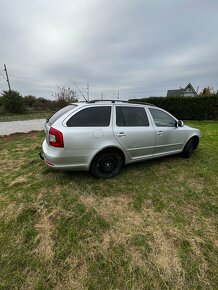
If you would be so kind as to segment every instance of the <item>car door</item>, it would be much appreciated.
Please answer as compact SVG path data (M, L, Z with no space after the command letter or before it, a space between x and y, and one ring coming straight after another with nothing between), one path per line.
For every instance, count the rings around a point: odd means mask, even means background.
M154 155L161 155L180 152L182 149L184 144L185 138L182 127L179 127L175 124L177 124L177 120L171 115L165 111L157 108L149 107L149 111L152 117L154 123L156 139L154 151Z
M126 151L130 159L138 159L150 156L152 156L154 148L155 142L155 132L153 126L149 122L147 114L144 107L142 106L115 105L115 115L113 129L115 137L119 143Z

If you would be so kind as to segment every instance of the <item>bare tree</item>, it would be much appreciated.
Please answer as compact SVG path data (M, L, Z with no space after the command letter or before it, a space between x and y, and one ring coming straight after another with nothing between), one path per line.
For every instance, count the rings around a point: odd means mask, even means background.
M53 95L57 101L59 106L62 107L63 107L69 104L70 103L74 102L78 102L78 97L75 91L71 90L70 87L68 87L65 85L61 86L57 86L57 90L55 94Z
M209 96L215 94L216 94L216 92L214 88L209 86L207 87L206 87L201 91L199 95L205 96Z

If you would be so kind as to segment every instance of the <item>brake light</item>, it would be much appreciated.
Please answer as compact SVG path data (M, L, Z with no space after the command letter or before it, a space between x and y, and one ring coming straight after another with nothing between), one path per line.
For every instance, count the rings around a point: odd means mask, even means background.
M58 147L63 148L64 146L63 138L63 134L59 131L56 129L52 127L51 127L49 131L49 144L54 147Z

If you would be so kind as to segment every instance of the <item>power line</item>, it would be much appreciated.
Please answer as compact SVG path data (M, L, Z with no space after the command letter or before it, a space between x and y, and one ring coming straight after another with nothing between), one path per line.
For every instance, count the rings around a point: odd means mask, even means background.
M4 75L0 73L0 74L2 77L2 79L6 80L5 76Z
M12 75L12 78L22 79L26 80L24 79L29 80L35 82L44 82L47 83L52 81L42 80L36 79L23 76L20 76Z

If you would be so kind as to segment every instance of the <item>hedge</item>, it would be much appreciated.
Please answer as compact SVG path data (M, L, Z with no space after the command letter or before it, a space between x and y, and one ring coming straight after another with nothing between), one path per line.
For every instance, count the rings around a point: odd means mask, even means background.
M152 97L140 99L132 99L128 101L136 101L142 103L150 103L168 111L177 118L183 120L218 120L218 94L214 95L208 96L184 97Z

